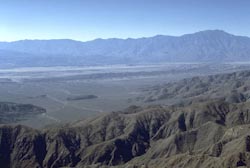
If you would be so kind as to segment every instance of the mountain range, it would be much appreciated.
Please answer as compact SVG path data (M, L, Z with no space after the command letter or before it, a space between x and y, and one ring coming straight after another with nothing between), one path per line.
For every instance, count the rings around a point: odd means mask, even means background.
M0 58L1 62L0 66L45 66L70 65L121 64L147 63L174 62L229 62L250 61L250 37L238 36L230 34L221 30L207 30L192 34L188 34L180 36L171 36L159 35L147 38L130 39L119 39L115 38L109 39L98 39L86 42L76 41L67 39L57 40L24 40L12 42L0 42Z
M53 126L38 130L24 126L16 125L0 125L0 167L13 168L35 167L40 168L77 167L88 168L164 168L168 167L183 168L194 168L198 167L207 168L215 168L219 167L232 168L246 168L250 166L250 136L249 132L250 126L250 89L249 85L250 77L250 71L242 71L233 73L191 78L182 80L178 82L169 83L169 87L163 86L165 98L163 97L165 102L173 97L172 93L177 93L176 99L179 99L178 94L183 94L189 103L168 105L131 106L124 110L116 112L104 113L95 117L86 119L60 126ZM227 84L226 89L230 88L233 93L229 94L229 91L221 95L221 91L225 89L223 84ZM200 101L196 100L197 96L205 98ZM181 86L186 82L191 84L184 87ZM175 84L179 89L173 88ZM201 96L201 90L205 92Z

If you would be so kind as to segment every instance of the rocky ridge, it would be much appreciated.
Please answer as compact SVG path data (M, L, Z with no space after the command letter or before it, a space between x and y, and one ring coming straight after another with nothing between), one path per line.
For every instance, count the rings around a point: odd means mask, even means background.
M93 118L80 121L63 126L47 128L42 130L36 130L24 126L16 125L11 126L5 125L0 125L0 165L7 167L23 168L24 167L52 168L63 167L88 167L96 168L105 167L127 168L148 167L153 168L176 167L202 167L206 168L217 167L225 167L229 168L244 167L250 167L250 103L247 96L248 92L246 80L250 73L246 71L222 75L218 75L202 78L184 79L181 83L186 80L204 81L213 78L213 82L220 81L217 85L206 86L211 90L203 94L212 93L210 86L214 86L213 92L222 90L222 82L231 86L244 95L244 98L239 101L232 101L230 99L224 98L225 94L218 97L212 96L201 101L188 101L189 103L169 105L153 105L142 107L132 106L122 111L109 113ZM242 83L236 86L227 82L234 81L237 79ZM184 93L179 90L180 95ZM238 100L240 96L236 96ZM196 96L192 99L195 100Z

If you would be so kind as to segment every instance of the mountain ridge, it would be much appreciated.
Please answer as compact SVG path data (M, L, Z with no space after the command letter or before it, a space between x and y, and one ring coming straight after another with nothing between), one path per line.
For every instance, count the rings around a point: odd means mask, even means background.
M225 62L250 61L250 38L248 37L233 35L221 30L207 30L191 34L187 34L180 36L174 36L158 35L153 37L133 39L132 38L124 39L113 38L109 39L98 39L86 42L76 41L68 39L60 40L25 40L5 43L0 41L0 59L9 59L9 52L17 52L16 56L12 57L13 61L9 60L6 64L11 64L19 66L29 66L33 63L34 66L76 65L111 64L149 63L170 62ZM25 55L26 53L27 57L24 57L25 61L21 60L19 55ZM27 63L23 65L23 62Z
M201 87L207 90L211 90L213 94L209 94L203 101L195 101L185 104L136 106L131 106L125 110L114 112L104 113L94 117L60 126L53 126L38 130L24 126L16 125L0 125L0 165L7 168L12 167L22 168L27 167L50 168L65 167L108 168L108 167L121 168L139 168L152 167L156 168L169 167L202 167L206 168L215 167L225 167L229 168L246 167L250 167L250 136L249 132L250 126L250 89L249 85L250 77L250 70L225 74L213 75L206 77L197 77L181 80L173 84L178 88L171 89L172 84L163 87L169 89L166 93L171 96L165 97L164 101L171 98L172 90L179 90L194 101ZM229 84L228 90L239 92L231 97L226 94L221 97L216 97L217 94L221 95L225 82ZM184 83L188 83L195 88L179 88ZM211 82L210 87L205 84L206 81ZM188 91L192 89L192 94Z
M175 35L157 34L152 36L148 36L135 38L131 37L125 38L118 38L114 37L108 38L97 38L90 40L83 41L81 40L77 40L69 38L49 39L24 39L9 41L0 41L0 43L9 43L25 41L56 41L65 40L78 42L85 43L94 41L99 40L133 40L144 39L158 37L180 37L190 35L202 33L211 32L218 32L227 34L239 37L243 37L250 38L250 36L242 35L238 35L231 33L228 32L221 29L206 29L208 30L203 30L192 33L187 33L180 35Z

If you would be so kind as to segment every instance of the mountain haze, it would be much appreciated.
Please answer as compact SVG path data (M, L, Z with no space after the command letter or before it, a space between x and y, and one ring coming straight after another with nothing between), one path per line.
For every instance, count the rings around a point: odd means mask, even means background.
M227 33L221 30L207 30L191 34L187 34L180 37L159 35L154 37L134 39L98 39L91 41L83 42L65 39L59 40L24 40L12 42L0 42L0 59L5 60L6 61L0 65L25 66L35 66L74 65L105 64L147 63L170 62L213 62L244 61L250 61L250 37L237 36Z

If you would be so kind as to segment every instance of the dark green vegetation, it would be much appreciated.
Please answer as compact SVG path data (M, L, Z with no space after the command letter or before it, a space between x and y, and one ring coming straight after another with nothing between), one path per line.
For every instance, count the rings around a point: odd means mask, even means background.
M24 120L28 118L32 118L40 114L46 113L46 110L40 107L35 106L30 104L19 104L7 102L0 102L0 124L2 124L16 122Z
M203 77L196 77L179 81L165 85L157 86L154 90L148 89L147 91L154 98L150 98L151 103L155 101L162 102L162 105L133 106L121 111L103 114L98 116L68 124L64 126L52 127L39 130L32 129L24 126L6 126L4 125L0 127L0 165L7 167L51 167L55 168L60 167L118 167L126 168L143 167L157 168L172 167L202 167L206 168L217 167L233 168L250 166L250 120L249 116L250 108L250 86L250 71L242 71L233 73ZM147 95L139 100L148 100Z
M95 99L99 97L95 95L81 95L79 96L72 96L67 98L67 100L72 101L80 100L91 99Z

